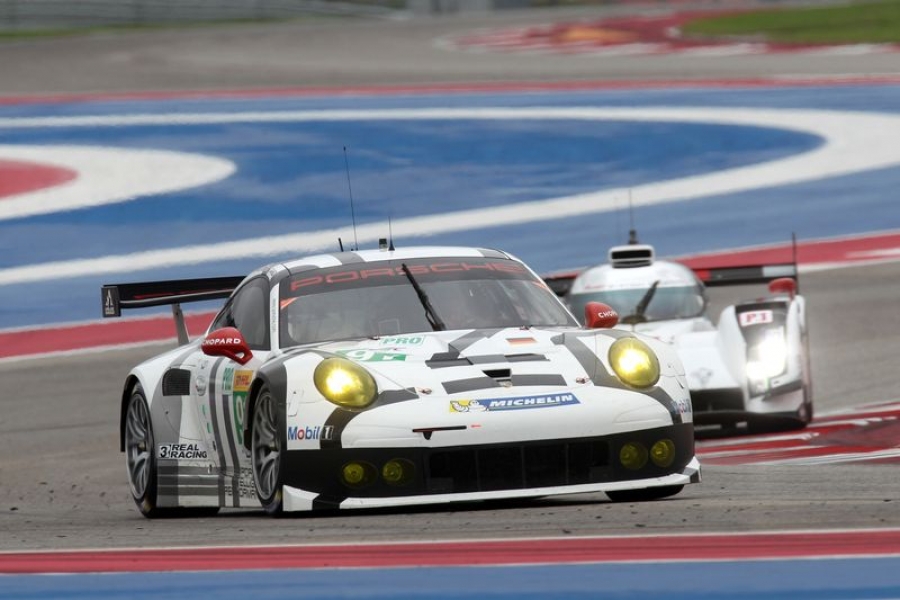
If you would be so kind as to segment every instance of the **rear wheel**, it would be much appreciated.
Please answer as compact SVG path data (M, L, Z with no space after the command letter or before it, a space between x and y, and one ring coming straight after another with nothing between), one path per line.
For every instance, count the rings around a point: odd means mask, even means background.
M281 460L282 452L275 399L267 387L263 387L257 399L253 415L251 442L252 469L257 495L262 506L269 515L281 515L283 508L283 493L281 481Z
M157 472L155 443L150 412L142 387L137 384L133 389L126 410L124 437L127 469L132 496L141 514L148 518L198 516L213 516L219 511L219 507L171 507L161 508L157 506Z
M675 485L671 486L667 486L630 490L609 491L605 493L614 502L632 502L651 501L675 495L682 491L685 485Z
M154 439L149 410L143 392L142 388L139 384L133 390L127 407L125 427L125 443L126 463L133 498L141 513L148 518L157 516L157 483Z

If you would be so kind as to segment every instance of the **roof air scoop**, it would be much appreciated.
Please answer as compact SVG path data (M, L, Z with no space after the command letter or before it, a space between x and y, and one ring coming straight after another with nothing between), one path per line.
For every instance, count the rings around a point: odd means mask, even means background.
M618 246L612 247L609 251L609 261L613 268L628 268L648 266L652 264L654 260L654 247L644 244L630 244L628 245Z

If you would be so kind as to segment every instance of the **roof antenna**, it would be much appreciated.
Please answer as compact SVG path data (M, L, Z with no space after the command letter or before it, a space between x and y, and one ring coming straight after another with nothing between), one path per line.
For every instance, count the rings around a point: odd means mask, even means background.
M349 196L350 196L351 218L353 227L355 251L359 250L356 227L354 207L350 177L349 165L346 146L343 146L343 150L345 161L345 166L348 184Z
M379 238L379 249L382 251L394 251L395 249L393 244L391 222L391 218L389 214L388 218L389 234L389 238Z
M618 244L619 236L621 234L620 213L620 208L618 202L619 198L617 194L614 198L614 204L615 226L613 234L613 238Z
M632 191L630 188L628 194L629 206L630 226L628 244L630 245L639 244L636 231L634 224L634 216L632 200Z
M344 250L341 238L339 236L338 238L340 252L343 252Z
M390 213L388 217L389 233L389 245L388 250L390 251L394 251L395 249L393 241L392 230L392 224L391 217Z

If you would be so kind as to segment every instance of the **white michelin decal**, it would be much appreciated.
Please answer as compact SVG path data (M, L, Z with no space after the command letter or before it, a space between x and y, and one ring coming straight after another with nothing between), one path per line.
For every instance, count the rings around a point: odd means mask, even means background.
M525 396L476 400L460 400L450 401L450 412L491 412L543 408L576 404L580 403L577 397L570 393Z

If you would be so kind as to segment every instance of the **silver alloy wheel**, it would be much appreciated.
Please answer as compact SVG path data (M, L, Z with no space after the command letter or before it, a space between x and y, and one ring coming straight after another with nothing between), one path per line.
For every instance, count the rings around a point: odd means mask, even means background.
M142 397L138 394L133 394L128 409L125 432L125 438L126 458L130 484L135 498L143 498L147 490L151 475L152 461L152 453L154 448L153 435L148 410Z
M264 389L257 401L256 410L254 411L252 437L252 465L259 496L264 499L270 499L276 494L279 477L280 457L280 445L278 437L277 422L273 396Z

